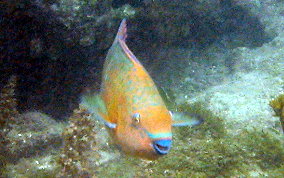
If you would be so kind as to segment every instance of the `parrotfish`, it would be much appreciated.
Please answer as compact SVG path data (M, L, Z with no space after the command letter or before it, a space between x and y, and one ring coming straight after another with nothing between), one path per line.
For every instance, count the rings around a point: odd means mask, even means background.
M127 31L125 18L121 23L114 41L107 54L103 70L103 74L100 92L98 94L94 93L85 94L82 98L81 105L89 110L95 117L103 122L108 129L111 136L116 144L124 153L144 159L154 160L168 153L172 145L172 126L187 126L198 125L201 121L179 115L178 119L174 120L173 114L168 110L154 82L148 73L126 44Z

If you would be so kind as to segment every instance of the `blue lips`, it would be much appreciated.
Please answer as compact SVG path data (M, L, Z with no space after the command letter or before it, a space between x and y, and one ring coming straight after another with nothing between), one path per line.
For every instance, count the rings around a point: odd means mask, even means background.
M168 153L171 147L172 141L173 140L165 139L160 139L162 140L157 140L153 142L153 146L156 152L161 155L164 155Z

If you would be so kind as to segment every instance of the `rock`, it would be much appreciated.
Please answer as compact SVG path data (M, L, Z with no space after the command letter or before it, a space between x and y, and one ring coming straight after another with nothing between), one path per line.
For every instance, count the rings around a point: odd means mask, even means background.
M61 135L64 127L64 123L59 123L44 114L37 112L29 112L21 115L15 119L17 123L13 126L6 139L9 140L9 144L7 146L9 149L9 153L6 154L10 156L10 161L15 162L19 159L25 157L25 158L43 154L50 151L50 150L57 149L62 145L62 137Z

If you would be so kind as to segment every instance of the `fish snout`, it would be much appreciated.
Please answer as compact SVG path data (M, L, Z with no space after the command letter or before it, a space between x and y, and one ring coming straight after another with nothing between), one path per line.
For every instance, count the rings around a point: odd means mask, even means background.
M157 154L162 155L164 155L168 153L171 147L172 141L173 140L167 139L163 139L159 140L156 140L153 142L153 146Z

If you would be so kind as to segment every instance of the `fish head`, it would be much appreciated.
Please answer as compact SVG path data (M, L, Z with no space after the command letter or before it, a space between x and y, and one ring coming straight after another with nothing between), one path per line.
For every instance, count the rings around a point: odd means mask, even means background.
M154 106L150 107L147 107L147 109L134 110L131 114L126 114L125 119L121 120L126 122L118 124L116 132L116 139L122 151L130 155L150 160L154 160L168 153L171 147L172 142L171 121L171 115L165 107L159 107Z

